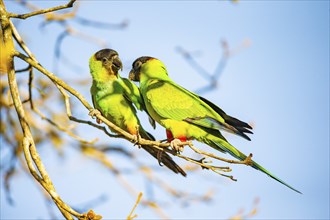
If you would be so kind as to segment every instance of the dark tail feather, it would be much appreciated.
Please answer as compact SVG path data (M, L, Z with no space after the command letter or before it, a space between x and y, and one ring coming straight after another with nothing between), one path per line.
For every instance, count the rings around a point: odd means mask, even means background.
M236 134L237 134L249 141L251 141L250 137L248 136L243 132L242 131L241 129L236 127L237 131ZM249 132L247 133L251 133L253 132Z
M175 173L179 173L183 176L185 176L187 175L183 169L178 165L173 160L167 153L160 150L154 148L150 146L142 146L143 148L155 158L158 160L160 165L163 164Z
M253 132L245 128L243 128L239 127L238 130L244 133L254 134L253 133Z
M150 146L142 146L143 150L144 149L155 158L158 160L160 165L163 164L175 173L179 173L183 176L185 176L187 175L185 171L178 165L176 163L171 157L170 155L163 151L162 151ZM141 136L146 139L153 140L155 140L155 138L149 133L145 131L140 131Z
M224 119L226 123L232 126L238 131L239 135L240 135L248 140L252 140L244 133L248 133L253 134L253 132L248 129L252 129L252 128L249 124L231 116L227 115L221 108L214 104L210 101L200 96L198 97L207 104L215 111Z
M224 114L226 115L222 116L222 115L220 116L224 117L225 121L229 124L233 126L238 127L252 129L252 128L249 124L238 119L228 115L225 112Z
M141 135L142 135L143 138L154 141L156 140L152 134L146 131L145 131L143 132L143 130ZM145 132L146 134L145 136L143 133Z

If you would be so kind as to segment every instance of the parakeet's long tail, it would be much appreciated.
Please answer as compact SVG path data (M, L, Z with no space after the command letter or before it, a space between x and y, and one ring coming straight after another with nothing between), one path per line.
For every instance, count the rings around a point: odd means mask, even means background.
M230 154L234 157L242 161L246 159L248 157L233 146L230 144L225 140L217 137L218 138L211 138L214 140L209 140L210 142L210 146L211 146L217 150L221 151L222 152L224 151L229 153ZM252 164L251 166L256 169L261 171L277 181L291 189L296 192L302 194L302 193L286 183L282 180L272 174L267 170L263 167L254 161L252 159Z
M155 158L158 160L160 165L163 164L167 167L174 172L178 174L179 172L182 176L186 176L187 175L183 169L178 165L175 162L171 157L170 155L169 155L165 152L157 149L151 146L142 146L143 150L144 149ZM153 136L145 131L140 131L140 134L142 138L150 140L155 140Z

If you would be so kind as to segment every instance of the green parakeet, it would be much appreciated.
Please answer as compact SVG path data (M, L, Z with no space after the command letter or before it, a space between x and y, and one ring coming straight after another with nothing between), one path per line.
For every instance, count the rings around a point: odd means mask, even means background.
M122 67L122 63L116 51L111 49L103 49L92 55L89 61L90 72L92 76L93 80L91 88L91 93L94 107L100 111L104 117L119 127L133 135L137 135L137 124L139 127L139 133L143 139L154 140L154 138L147 132L143 128L136 114L136 110L132 103L140 110L144 110L144 104L141 98L140 92L137 86L127 79L121 78L118 72ZM168 154L150 146L141 146L150 154L161 162L170 169L176 173L181 173L184 177L186 174L172 159Z
M185 89L174 82L169 77L165 65L159 60L155 58L145 56L137 59L133 62L129 77L131 80L140 82L140 90L147 110L152 118L167 129L168 136L173 136L174 139L170 145L177 150L182 150L177 145L178 141L195 139L206 144L223 153L228 153L239 160L243 160L248 157L230 144L219 131L222 129L241 136L249 140L251 139L245 133L253 133L249 130L253 129L248 124L228 115L216 105L206 99L195 94ZM272 174L256 162L252 161L252 167L263 172L296 192L301 193Z

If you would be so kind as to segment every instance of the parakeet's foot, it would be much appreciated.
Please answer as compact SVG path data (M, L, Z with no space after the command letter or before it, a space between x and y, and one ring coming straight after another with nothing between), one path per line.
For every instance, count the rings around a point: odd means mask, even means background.
M93 118L97 117L96 116L101 114L101 113L98 109L94 109L89 112L89 116L91 116ZM100 119L96 118L96 122L99 124L103 123L102 122Z
M249 155L244 161L246 165L251 166L253 165L253 160L251 159L253 155L251 152Z
M173 139L170 143L171 148L178 152L182 152L184 148L185 147L181 145L181 146L178 145L182 143L180 139L175 139L177 138Z
M133 135L132 141L134 145L138 145L139 148L142 146L138 144L140 140L141 136L138 134L133 134L132 137Z
M89 112L89 116L91 116L93 118L97 116L97 115L101 115L101 112L97 109L93 109Z
M138 136L136 135L131 135L133 136L132 140L134 143L135 145L138 141Z

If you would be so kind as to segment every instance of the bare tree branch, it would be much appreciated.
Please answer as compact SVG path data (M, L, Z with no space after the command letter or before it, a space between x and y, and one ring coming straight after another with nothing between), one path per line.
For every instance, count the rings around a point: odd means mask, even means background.
M8 17L11 18L25 19L30 17L42 14L46 14L47 13L56 11L61 10L63 9L72 7L74 3L77 0L70 0L68 3L63 5L50 8L36 11L29 13L24 14L20 14L8 13Z
M137 217L136 213L134 216L133 214L137 206L140 202L143 194L141 193L143 192L140 192L136 201L136 202L131 211L127 217L126 219L128 220L132 220Z

